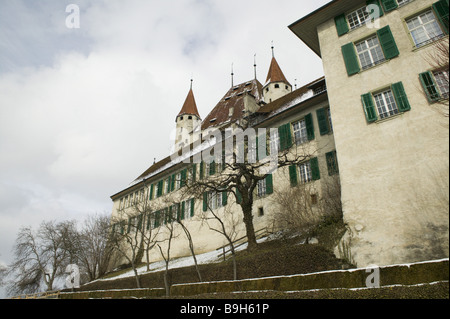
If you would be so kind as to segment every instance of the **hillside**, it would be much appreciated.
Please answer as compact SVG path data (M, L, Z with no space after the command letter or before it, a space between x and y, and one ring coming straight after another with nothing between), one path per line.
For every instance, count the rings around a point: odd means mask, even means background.
M341 269L348 266L341 260L337 259L331 251L318 244L300 244L298 239L280 239L260 243L257 251L250 253L245 250L237 252L237 269L238 279L255 278L282 275L302 274L328 270ZM113 280L116 276L120 276L124 271L108 274L109 280L98 280L80 287L80 291L115 289L131 289L136 288L135 276L130 276ZM233 280L233 267L231 257L225 261L199 265L203 281ZM169 279L171 284L198 282L195 266L175 268L169 270ZM151 288L164 288L163 271L141 274L142 287Z

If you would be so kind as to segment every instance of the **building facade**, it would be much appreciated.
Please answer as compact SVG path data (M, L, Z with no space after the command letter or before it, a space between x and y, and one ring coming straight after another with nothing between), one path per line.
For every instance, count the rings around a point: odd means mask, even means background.
M444 258L449 256L449 217L448 202L449 180L448 83L448 55L446 70L436 69L429 60L436 54L436 46L446 42L448 47L448 0L389 0L373 1L335 0L289 26L292 31L322 59L327 86L340 172L344 220L349 228L342 242L349 247L354 262L359 266L374 264L382 265ZM438 111L443 102L445 115Z
M254 191L253 224L256 231L263 229L274 231L279 227L276 222L281 207L272 201L276 193L302 186L306 190L305 197L312 211L318 213L325 183L338 180L339 172L325 81L323 77L294 91L284 75L274 57L270 66L265 86L255 79L232 86L201 123L192 87L176 120L177 130L176 153L152 165L133 181L130 186L110 197L113 201L112 222L114 231L124 235L134 236L138 242L143 237L136 233L141 232L154 242L158 241L164 252L167 247L167 238L172 237L170 254L173 258L191 255L185 231L189 230L196 254L212 251L228 243L225 237L213 229L218 227L217 220L212 220L213 215L219 216L235 239L246 235L239 198L232 193L211 191L195 197L189 190L189 185L197 181L215 177L227 173L225 165L219 162L208 163L193 161L202 144L195 146L197 135L195 128L199 127L204 134L214 130L237 129L244 121L251 129L275 128L273 139L268 139L266 146L270 151L270 143L276 143L278 150L296 154L305 154L303 162L278 169L259 181ZM155 248L149 252L152 261L163 260L161 252Z

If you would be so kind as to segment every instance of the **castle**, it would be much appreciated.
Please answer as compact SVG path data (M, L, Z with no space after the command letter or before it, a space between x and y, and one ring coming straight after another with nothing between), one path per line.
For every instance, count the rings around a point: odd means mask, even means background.
M254 128L275 128L269 143L277 143L277 150L308 154L303 162L280 168L259 181L254 193L252 220L255 229L273 227L281 208L273 201L274 193L306 185L306 199L312 211L319 211L320 202L331 183L339 182L341 188L340 199L347 230L339 245L347 248L345 257L339 248L334 252L362 267L372 264L383 265L418 261L448 257L449 229L448 192L449 187L448 152L448 118L435 110L438 101L448 101L448 70L435 70L426 59L438 42L448 40L448 0L433 1L404 0L374 1L334 0L288 27L322 59L325 76L295 90L285 77L277 60L273 56L264 86L255 78L231 87L206 117L202 120L197 108L192 86L176 118L175 153L150 166L126 188L111 196L113 203L112 220L114 232L128 233L134 229L159 230L158 236L161 240L169 234L163 229L175 215L191 233L197 253L212 251L228 242L204 221L210 210L220 216L235 216L239 222L234 224L236 237L245 235L238 198L224 192L211 192L202 197L185 191L188 184L196 180L224 174L225 166L218 162L198 163L176 160L186 146L195 156L192 146L204 132L237 128L244 121ZM171 247L173 257L190 255L186 240L179 228ZM162 258L156 250L152 252L153 260Z

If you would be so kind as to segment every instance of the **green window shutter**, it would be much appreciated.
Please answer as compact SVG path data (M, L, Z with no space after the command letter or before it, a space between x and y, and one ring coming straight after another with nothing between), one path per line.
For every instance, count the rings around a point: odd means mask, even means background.
M184 200L181 204L181 209L179 211L179 220L184 220L185 216L185 204Z
M389 26L386 26L377 31L377 34L379 41L384 53L386 59L391 59L398 56L399 55L399 51Z
M443 31L447 34L449 34L449 1L447 0L441 0L433 4L433 9L437 16L439 21L440 21L442 28L443 26Z
M341 36L349 32L349 28L345 14L341 14L341 15L335 17L335 22L338 35L339 36Z
M200 164L200 180L204 178L204 163L203 160Z
M431 72L424 72L419 75L422 85L427 96L429 102L431 103L437 101L440 97L440 95L435 82L433 76Z
M228 195L226 191L225 191L221 193L222 195L222 206L226 206L227 205L227 201Z
M208 194L209 193L205 192L203 194L203 212L206 212L208 208Z
M146 220L146 230L150 230L151 224L151 220L150 216L152 215L148 214L147 213Z
M411 108L406 94L403 86L402 82L399 82L392 85L392 89L399 111L404 112L409 111Z
M194 215L194 205L195 201L193 197L191 200L191 207L190 216L193 217Z
M160 223L160 211L156 211L155 213L154 228L155 228L159 227Z
M138 218L137 228L138 230L142 230L142 224L143 218L143 214L139 214L137 218Z
M289 171L290 181L291 187L297 186L298 182L297 175L297 166L295 165L291 165L293 166L289 166Z
M312 158L310 161L311 171L312 175L312 179L313 181L320 180L320 172L319 168L318 159L316 158Z
M319 127L320 135L325 135L329 133L329 129L328 118L327 109L325 108L321 108L316 111Z
M305 121L307 133L308 139L309 141L314 140L315 137L313 120L311 112L305 116Z
M396 0L381 0L382 5L385 12L389 12L397 8L398 6Z
M377 120L377 115L373 101L372 94L370 93L368 93L361 96L361 97L364 109L367 121L367 122L371 123Z
M216 171L216 168L215 161L212 161L209 166L209 176L215 175Z
M223 148L222 151L222 163L221 168L223 172L226 168L225 161L226 163L226 155L225 148Z
M239 205L242 201L242 195L239 190L240 189L236 188L236 201Z
M272 194L273 192L273 179L272 174L268 174L265 179L266 179L266 194Z
M127 233L130 233L131 229L131 217L129 218L128 219Z
M153 198L154 186L152 183L150 186L150 191L149 200L152 200Z
M292 145L292 141L291 126L290 122L285 124L279 127L278 132L279 130L280 144L280 150L285 150L289 149Z
M328 175L331 176L336 174L339 172L338 167L336 152L337 151L331 151L333 152L326 153L326 159L327 163Z
M368 0L366 3L367 6L372 5L376 5L379 9L379 17L383 16L384 13L383 12L382 6L380 4L379 0ZM375 14L375 12L371 12L368 14Z
M196 182L196 178L197 164L193 164L192 169L192 175L193 173L192 177L192 181L195 182Z
M169 189L171 192L175 190L176 176L176 174L173 174L170 179L170 185Z
M343 56L347 72L349 76L353 75L359 72L360 71L360 67L353 43L349 43L341 47L341 49Z
M183 169L181 172L181 178L180 187L184 187L186 185L187 173L187 169Z
M158 183L157 197L158 197L162 196L163 186L163 180L160 180Z

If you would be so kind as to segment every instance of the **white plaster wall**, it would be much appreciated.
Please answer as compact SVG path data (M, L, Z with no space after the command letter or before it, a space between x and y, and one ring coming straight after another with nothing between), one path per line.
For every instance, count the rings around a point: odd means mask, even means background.
M350 244L352 258L359 267L374 264L382 265L448 257L448 231L449 217L448 213L449 161L448 119L439 114L425 98L419 79L419 74L430 69L425 57L433 50L432 46L414 49L407 30L404 24L404 19L428 7L435 1L417 0L381 17L380 28L389 24L400 52L400 56L351 77L347 75L341 49L342 45L359 40L377 31L364 26L338 37L333 19L319 26L318 31L333 123L335 140L339 163L345 219L349 227L345 241ZM384 121L367 125L361 101L361 95L400 81L402 81L411 106L411 111Z

